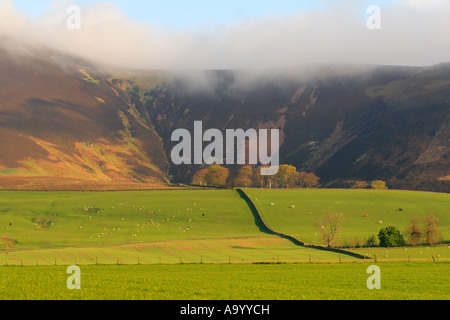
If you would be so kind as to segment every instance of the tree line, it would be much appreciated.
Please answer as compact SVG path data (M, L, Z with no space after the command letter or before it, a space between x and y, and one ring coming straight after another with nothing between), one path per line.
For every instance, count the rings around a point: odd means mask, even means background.
M265 167L252 168L251 166L243 166L236 172L230 173L229 169L219 165L215 164L197 171L194 175L192 181L193 185L224 187L247 187L270 188L317 188L320 184L320 178L313 173L298 171L297 168L291 165L280 165L278 173L272 176L265 176L261 175L261 169Z
M407 245L413 246L424 244L428 246L434 246L442 241L442 234L438 226L439 219L430 213L423 219L423 227L422 229L419 217L412 217L410 222L403 235L395 226L390 226L383 228L379 231L378 236L372 235L362 244L358 238L351 239L348 245L353 248L360 247L403 247ZM337 235L343 231L342 224L345 218L343 214L331 214L315 222L322 240L326 243L328 247L334 247Z

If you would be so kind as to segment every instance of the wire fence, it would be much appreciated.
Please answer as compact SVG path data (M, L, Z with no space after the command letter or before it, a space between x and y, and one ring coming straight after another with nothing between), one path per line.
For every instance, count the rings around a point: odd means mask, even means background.
M178 265L189 264L238 265L261 264L328 264L351 263L375 263L402 262L449 262L450 258L443 258L439 255L433 255L421 258L412 257L409 255L402 257L387 258L375 254L373 258L361 259L363 260L350 259L340 254L335 260L325 259L311 255L297 259L290 257L286 257L254 258L250 257L246 258L229 256L217 257L211 257L207 255L191 256L163 256L159 257L142 255L132 256L107 257L103 256L90 256L62 257L59 255L43 257L38 255L34 256L10 255L0 256L0 266L58 266L81 265Z

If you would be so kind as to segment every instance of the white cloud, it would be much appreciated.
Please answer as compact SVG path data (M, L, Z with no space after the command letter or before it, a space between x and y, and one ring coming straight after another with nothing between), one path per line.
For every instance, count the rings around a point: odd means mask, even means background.
M450 1L446 0L404 0L403 4L407 6L413 7L419 9L428 9L433 8L431 9L439 8L444 6L448 6L450 5Z
M360 5L360 1L352 0L341 2L330 1L329 9L296 13L289 16L274 16L247 20L213 30L179 31L136 22L112 5L100 4L82 7L82 30L69 30L66 26L68 2L55 1L47 13L37 20L31 20L15 9L11 0L0 0L0 33L24 40L35 41L106 63L132 67L168 69L241 68L270 68L322 63L351 63L421 65L433 64L450 60L450 1L434 0L407 0L394 4L382 6L382 30L368 30L366 26L366 12Z

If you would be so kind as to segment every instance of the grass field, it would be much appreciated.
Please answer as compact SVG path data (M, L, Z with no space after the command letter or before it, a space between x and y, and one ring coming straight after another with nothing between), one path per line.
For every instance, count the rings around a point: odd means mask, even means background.
M52 300L56 299L105 300L308 300L332 299L339 300L411 300L416 299L445 300L450 297L450 246L444 245L429 248L425 246L413 248L360 248L352 250L369 258L365 261L346 255L296 245L285 239L265 233L258 225L247 203L233 190L157 190L151 191L91 192L56 192L0 191L0 299ZM381 227L394 225L403 231L412 216L425 217L429 212L434 214L441 220L439 225L445 241L449 239L449 195L441 194L391 191L331 190L264 190L248 189L247 193L258 208L266 224L275 231L291 235L306 243L320 244L314 221L330 213L341 213L345 214L344 229L339 240L343 244L348 239L357 237L362 239L372 234L377 234ZM67 290L66 267L77 264L82 269L82 290ZM378 264L382 270L382 290L368 290L366 285L368 265Z
M332 264L218 265L105 266L81 266L81 290L68 290L66 283L68 276L66 268L61 266L19 267L0 267L0 299L29 300L211 300L400 300L447 300L450 295L449 263L378 263L381 270L381 290L369 290L366 283L369 276L366 271L369 264L360 263Z
M299 247L284 239L263 233L259 230L247 205L234 190L210 190L204 191L172 190L167 191L87 192L0 192L0 240L1 244L0 265L16 265L93 264L180 263L199 262L220 263L232 261L233 263L274 262L337 261L339 256L335 253ZM344 257L349 260L356 260L351 257Z
M324 245L317 230L315 222L332 213L344 214L343 230L336 241L336 245L344 246L356 238L362 243L371 235L377 236L381 228L389 226L396 226L402 233L406 229L412 217L416 216L423 220L430 212L441 220L438 225L442 234L443 240L450 240L450 195L434 193L401 191L353 190L268 190L250 189L245 191L251 198L267 225L273 229L292 236L306 243L320 245Z
M17 249L25 248L29 249L76 246L99 246L174 240L209 239L238 237L242 238L260 236L261 234L246 206L234 191L148 191L112 192L0 192L0 223L2 236L16 242L14 246ZM5 238L5 245L9 245Z

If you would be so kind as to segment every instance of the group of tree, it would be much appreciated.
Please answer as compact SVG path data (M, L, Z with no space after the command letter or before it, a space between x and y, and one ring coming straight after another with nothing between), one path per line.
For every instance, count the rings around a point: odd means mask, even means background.
M438 225L439 219L432 214L430 214L424 219L423 230L420 226L420 219L417 217L413 217L410 222L406 231L408 242L411 246L414 246L422 243L422 238L428 246L432 246L440 242L442 238L442 235L439 229Z
M381 180L374 180L376 181L372 181L369 183L365 181L357 181L353 184L351 188L354 189L369 189L367 188L378 190L388 190L388 188L386 182Z
M217 164L205 168L201 169L194 174L192 181L192 185L215 186L240 187L275 188L315 188L319 186L320 178L313 173L309 173L298 171L293 165L280 165L278 173L272 176L264 176L260 174L263 167L252 168L251 166L243 166L236 172L230 173L230 170Z
M424 219L423 230L420 226L420 219L416 217L412 218L405 232L405 237L395 226L391 226L381 229L378 235L379 242L379 246L384 247L399 247L408 245L415 246L424 243L428 246L432 246L440 242L442 238L442 235L438 226L439 219L432 214L430 214Z
M357 238L351 239L346 246L353 247L358 247L362 246L369 247L374 247L378 246L383 247L402 247L408 244L414 246L422 243L422 238L427 246L432 246L440 242L442 238L442 235L438 227L439 219L432 214L429 214L424 220L423 229L420 228L419 218L413 217L405 233L405 236L394 226L389 226L381 229L378 234L378 243L376 236L372 235L363 243ZM321 237L328 247L334 247L336 238L343 230L342 225L344 218L344 214L331 214L315 222ZM406 235L407 240L404 240Z

